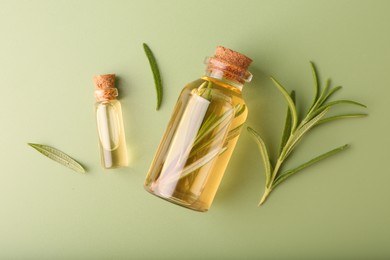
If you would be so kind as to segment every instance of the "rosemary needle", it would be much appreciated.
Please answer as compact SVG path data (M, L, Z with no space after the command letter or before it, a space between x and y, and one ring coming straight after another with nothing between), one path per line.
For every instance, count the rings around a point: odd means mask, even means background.
M153 53L149 47L146 43L143 43L143 47L146 55L149 61L151 69L153 74L156 91L157 97L157 103L156 110L160 110L159 109L161 105L163 94L162 83L160 74L155 57L154 57Z

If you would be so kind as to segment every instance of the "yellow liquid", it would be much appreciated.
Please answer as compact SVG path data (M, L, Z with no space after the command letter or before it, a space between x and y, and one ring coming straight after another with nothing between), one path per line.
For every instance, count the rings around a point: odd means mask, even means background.
M145 189L153 194L176 204L198 211L207 211L210 207L236 144L243 124L247 116L246 106L239 89L221 81L212 78L205 77L189 84L182 91L172 116L149 171L145 183ZM211 97L209 101L193 94L206 81L213 82L210 93ZM211 129L203 135L205 129ZM214 124L209 122L219 122Z
M122 167L128 166L127 148L126 147L125 134L123 124L121 105L119 101L115 100L105 101L96 104L96 109L97 125L99 138L99 142L101 162L102 166L107 169Z

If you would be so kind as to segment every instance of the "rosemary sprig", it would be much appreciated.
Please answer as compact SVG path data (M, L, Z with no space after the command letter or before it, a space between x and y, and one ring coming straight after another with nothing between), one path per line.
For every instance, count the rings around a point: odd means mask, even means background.
M28 143L28 145L32 147L39 152L49 158L73 170L79 173L85 173L85 170L82 165L72 158L63 152L57 149L50 146L40 144Z
M157 97L157 103L156 110L159 110L162 101L163 93L162 83L160 74L155 57L154 57L153 53L149 47L146 43L143 43L143 47L146 55L149 61L151 69L153 74L155 85Z
M256 131L249 127L247 129L249 133L253 136L258 145L262 158L265 171L265 189L262 197L259 203L259 206L265 202L271 192L281 183L294 174L314 164L340 152L346 149L348 145L344 145L322 154L292 169L282 172L282 168L284 163L299 142L313 127L336 120L341 119L367 116L367 114L358 113L352 114L345 114L324 118L328 111L334 106L342 104L350 104L367 108L364 104L349 100L339 100L326 103L328 99L336 92L340 90L340 86L330 89L330 82L329 78L321 92L321 90L318 78L318 74L314 64L311 61L311 66L314 82L314 98L309 110L305 115L301 121L299 121L298 112L296 107L295 94L293 90L290 95L287 90L273 77L270 78L274 84L283 95L287 102L288 106L287 114L279 151L276 162L272 164L265 142Z

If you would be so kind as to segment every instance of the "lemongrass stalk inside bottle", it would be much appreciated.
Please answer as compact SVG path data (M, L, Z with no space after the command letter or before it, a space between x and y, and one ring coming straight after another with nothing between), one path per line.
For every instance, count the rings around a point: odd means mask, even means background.
M191 93L190 99L181 119L171 143L169 150L168 150L165 163L161 171L161 179L163 183L169 175L169 179L178 179L186 163L186 161L191 150L187 147L191 147L195 140L208 108L210 101L195 93ZM175 185L172 185L171 189L175 189Z

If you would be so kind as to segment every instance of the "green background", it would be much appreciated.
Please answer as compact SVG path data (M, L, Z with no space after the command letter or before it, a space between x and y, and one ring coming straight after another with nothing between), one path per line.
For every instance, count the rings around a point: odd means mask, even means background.
M327 259L390 259L390 176L388 164L389 133L390 129L388 99L390 92L388 72L390 68L390 1L183 1L179 0L157 1L0 1L0 54L1 104L0 151L1 161L0 184L0 259ZM315 129L300 145L288 164L292 167L332 148L349 143L350 149L302 172L277 188L263 207L256 207L264 186L263 167L257 146L245 130L242 135L211 209L206 213L197 213L160 200L144 191L143 182L181 88L204 73L204 56L212 55L217 44L242 52L254 60L251 70L255 79L243 89L250 112L247 124L260 132L273 153L278 145L286 108L286 102L268 79L272 74L290 90L295 89L298 94L298 107L302 111L310 105L313 91L309 60L316 62L323 80L331 76L333 86L341 84L345 87L336 96L366 103L368 110L352 106L336 106L333 113L348 112L368 112L370 117L335 122ZM116 72L122 102L130 161L129 168L108 171L100 168L95 120L92 75ZM88 174L78 174L44 157L26 145L27 141L48 144L60 149L75 157L87 167ZM164 86L163 104L159 111L155 110L155 92L152 75L142 47L143 42L147 42L154 52L161 70Z

